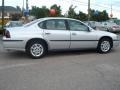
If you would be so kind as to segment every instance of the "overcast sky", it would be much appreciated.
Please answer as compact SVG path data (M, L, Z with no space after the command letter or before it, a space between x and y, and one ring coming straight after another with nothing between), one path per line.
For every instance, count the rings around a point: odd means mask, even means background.
M31 6L39 6L37 7L45 6L49 8L51 5L56 4L61 6L62 12L64 14L66 13L69 8L70 5L77 6L76 11L76 12L81 11L85 13L87 13L87 10L88 0L28 0L29 4L29 8L31 8ZM112 4L113 13L113 17L118 17L120 20L120 0L91 0L91 9L100 10L100 11L105 10L109 13L110 16L111 10L111 6ZM14 6L14 7L18 6L23 7L23 0L3 0L5 1L5 5L8 6ZM2 4L2 0L0 0L1 6ZM24 4L25 2L27 0L24 0ZM24 6L25 8L25 3Z

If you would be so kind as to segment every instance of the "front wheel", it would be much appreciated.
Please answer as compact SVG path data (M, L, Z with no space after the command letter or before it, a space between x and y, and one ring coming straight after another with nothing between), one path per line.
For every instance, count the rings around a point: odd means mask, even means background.
M103 38L101 41L100 39L97 49L99 53L106 53L110 51L112 47L112 41L108 38Z
M40 41L34 41L30 42L28 46L26 48L26 53L31 57L35 59L41 58L42 57L46 54L47 50L47 49L44 43Z

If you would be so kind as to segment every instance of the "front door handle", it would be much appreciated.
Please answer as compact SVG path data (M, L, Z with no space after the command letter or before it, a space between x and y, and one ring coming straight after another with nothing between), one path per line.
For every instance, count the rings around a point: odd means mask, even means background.
M76 33L72 33L72 35L78 35Z

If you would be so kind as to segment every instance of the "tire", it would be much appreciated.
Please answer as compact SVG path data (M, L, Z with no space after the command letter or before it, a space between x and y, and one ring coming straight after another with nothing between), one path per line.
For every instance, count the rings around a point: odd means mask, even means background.
M107 53L111 51L112 45L112 41L108 38L104 38L100 40L98 44L97 51L100 53Z
M29 42L26 48L26 52L31 58L36 59L42 58L42 57L46 55L47 51L47 48L44 42L36 40L35 41L31 40L33 41Z

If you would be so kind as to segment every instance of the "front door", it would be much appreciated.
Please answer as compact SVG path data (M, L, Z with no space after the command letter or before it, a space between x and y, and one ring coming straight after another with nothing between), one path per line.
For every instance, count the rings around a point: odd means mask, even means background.
M69 20L68 22L69 24L71 36L71 43L70 48L92 48L96 47L97 44L96 35L89 31L89 30L88 26L87 26L82 23L78 21L73 20Z

